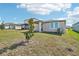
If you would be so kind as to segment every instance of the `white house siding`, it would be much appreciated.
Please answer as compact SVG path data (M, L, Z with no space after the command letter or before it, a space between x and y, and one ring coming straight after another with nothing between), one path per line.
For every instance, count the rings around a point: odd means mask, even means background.
M79 32L79 24L75 24L77 25L73 25L72 29Z
M43 31L46 32L57 32L57 29L55 29L51 28L51 23L43 23Z
M15 29L15 27L11 25L5 25L5 29Z
M62 30L60 31L65 31L66 27L66 25L65 21L50 21L46 22L41 22L39 21L35 23L34 26L34 28L35 26L34 31L45 32L57 32L57 29L60 28ZM51 25L53 22L55 24L54 27L54 29ZM58 23L58 25L57 27L56 22Z
M65 22L60 22L60 27L64 28L65 30L66 26Z
M9 26L5 26L5 29L9 29Z
M57 28L51 28L51 22L47 23L43 23L43 31L46 32L57 32ZM62 29L60 30L65 30L65 25L66 27L65 22L58 22L58 28Z
M65 33L66 26L65 22L60 22L60 26L61 30L63 30Z
M34 31L39 31L39 24L34 24Z
M21 29L21 26L15 26L15 29Z
M39 22L39 32L43 31L42 30L42 24L43 23Z

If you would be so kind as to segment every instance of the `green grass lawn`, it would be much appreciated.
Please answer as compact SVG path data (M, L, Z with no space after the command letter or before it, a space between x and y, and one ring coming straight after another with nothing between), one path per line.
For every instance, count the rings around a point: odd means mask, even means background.
M66 30L66 33L61 36L59 35L48 33L37 33L39 32L34 33L34 35L31 39L29 43L30 44L24 45L17 45L17 47L14 47L13 44L16 43L26 40L25 39L23 32L25 31L21 30L0 30L0 55L15 55L13 56L18 55L24 55L22 56L27 55L44 55L42 56L46 55L49 56L47 55L52 55L53 57L53 55L57 56L64 55L62 56L67 55L65 56L70 55L79 55L79 45L78 47L79 43L79 33L75 32L70 29L71 30ZM9 49L12 48L13 47L13 49Z
M71 31L73 30L68 30L68 34L70 34L70 36L79 41L79 33L77 32Z

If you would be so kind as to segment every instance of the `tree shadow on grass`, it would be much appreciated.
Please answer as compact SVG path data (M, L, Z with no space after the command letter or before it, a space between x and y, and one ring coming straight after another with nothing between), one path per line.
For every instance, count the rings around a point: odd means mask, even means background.
M7 51L7 50L11 50L15 49L19 46L26 46L25 43L27 42L24 41L20 41L22 42L16 43L14 44L9 47L0 48L0 54L1 54Z

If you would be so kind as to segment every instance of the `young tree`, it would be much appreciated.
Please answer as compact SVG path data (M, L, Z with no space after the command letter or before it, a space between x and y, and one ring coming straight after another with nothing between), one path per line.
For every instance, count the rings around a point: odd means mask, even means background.
M34 34L33 35L34 31L34 23L33 18L30 18L28 21L29 27L29 31L27 32L25 32L25 39L26 37L28 44L30 39Z
M31 36L35 35L33 34L34 30L34 23L33 18L30 18L28 22L29 26L29 32Z

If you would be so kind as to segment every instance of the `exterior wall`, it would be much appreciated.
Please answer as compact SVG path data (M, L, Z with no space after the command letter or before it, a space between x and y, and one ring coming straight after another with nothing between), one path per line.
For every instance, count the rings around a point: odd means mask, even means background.
M42 30L42 22L39 22L39 32L43 31Z
M34 31L39 31L39 24L34 24Z
M15 29L21 29L21 26L15 26Z
M9 29L9 26L5 26L5 29Z
M51 23L43 23L43 31L46 32L57 32L57 29L55 29L51 28Z
M34 31L38 31L41 32L42 30L41 31L42 27L42 22L39 22L34 25L35 26Z
M73 30L79 32L79 24L75 24L77 25L73 25L72 28Z
M60 27L63 32L65 32L66 27L66 23L64 22L60 22Z
M35 28L34 27L34 31L37 31L42 32L40 31L45 32L57 32L57 31L59 27L61 29L59 30L65 32L66 27L66 23L64 21L56 21L57 22L58 22L58 28L54 28L51 27L51 23L54 22L55 22L55 21L51 21L51 22L39 22L34 24Z
M57 28L51 28L51 23L50 22L48 23L43 23L43 31L46 32L57 32ZM66 28L65 22L59 22L59 27L60 29L65 31L65 26Z
M15 29L15 26L9 25L5 25L5 29Z

